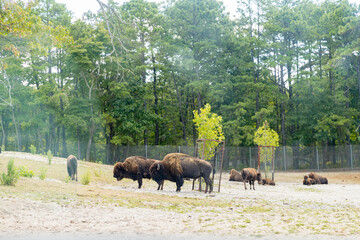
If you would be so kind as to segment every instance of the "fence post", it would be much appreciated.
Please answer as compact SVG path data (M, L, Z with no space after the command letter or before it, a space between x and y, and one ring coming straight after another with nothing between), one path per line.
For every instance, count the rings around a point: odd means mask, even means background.
M145 155L147 159L148 157L148 151L147 147L149 146L145 145Z
M251 151L251 147L249 147L249 157L250 161L249 162L251 168L252 166L252 160Z
M318 150L318 146L316 146L316 156L317 168L319 172L319 163Z
M353 157L352 150L352 146L350 143L350 156L351 168L353 171Z
M178 152L181 153L180 146L179 144L178 149L179 149Z
M286 146L283 146L283 151L284 165L284 170L286 171L287 170L286 161Z

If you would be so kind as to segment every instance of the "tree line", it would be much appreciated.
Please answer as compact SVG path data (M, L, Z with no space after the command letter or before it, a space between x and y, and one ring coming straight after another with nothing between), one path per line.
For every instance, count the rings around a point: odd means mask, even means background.
M121 159L117 146L163 145L194 145L198 137L194 122L193 110L198 111L209 103L213 112L221 116L226 146L254 146L254 133L265 121L279 134L281 146L295 146L299 150L303 146L320 146L324 148L339 145L359 143L360 107L360 7L343 0L314 1L310 0L243 0L238 3L238 15L230 16L221 2L216 0L169 0L162 4L140 0L131 0L121 4L111 0L107 2L98 0L100 11L85 13L81 19L75 19L69 9L54 0L41 0L34 2L6 0L0 2L0 102L1 144L6 150L27 151L35 147L38 153L46 153L49 149L56 156L67 157L70 153L88 161L104 161L113 163ZM329 150L327 157L330 162L333 155Z

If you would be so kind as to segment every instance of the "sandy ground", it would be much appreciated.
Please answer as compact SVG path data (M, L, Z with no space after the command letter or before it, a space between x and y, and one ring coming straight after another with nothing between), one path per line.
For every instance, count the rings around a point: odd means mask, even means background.
M142 201L140 205L127 206L118 202L107 201L105 205L94 202L85 205L79 198L68 200L49 201L32 197L8 195L4 194L0 195L0 239L121 239L240 239L360 239L360 171L340 173L320 173L328 177L330 184L324 185L305 186L301 184L303 173L281 173L274 175L279 177L276 186L264 186L256 184L256 191L244 190L243 183L228 181L228 174L224 172L220 194L214 187L215 192L211 194L205 194L201 192L191 190L191 182L185 182L181 192L175 193L175 183L165 182L164 191L156 191L156 185L151 180L145 180L143 189L137 189L137 182L116 182L112 184L98 184L88 187L87 191L95 192L99 195L110 191L110 196L117 200L116 193L138 194L161 197L165 199L180 198L179 203L162 202L157 200ZM4 152L9 156L19 157L39 161L48 161L45 157L35 157L31 154ZM189 199L196 200L200 205L181 204ZM54 158L53 164L65 164L63 158ZM75 187L82 187L80 183L72 182ZM35 183L40 180L35 178L28 181ZM219 182L216 176L215 183Z

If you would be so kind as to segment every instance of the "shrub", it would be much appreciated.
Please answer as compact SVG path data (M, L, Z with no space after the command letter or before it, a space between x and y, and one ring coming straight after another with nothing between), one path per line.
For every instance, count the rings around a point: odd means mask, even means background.
M70 176L66 176L64 182L67 183L70 181L71 177Z
M101 177L103 174L104 173L102 169L100 168L94 168L93 171L94 169L94 173L95 177Z
M3 173L2 174L0 178L0 181L2 185L10 185L14 186L17 181L19 178L18 174L14 165L14 160L10 160L8 163L7 168L7 174Z
M48 150L47 155L49 163L50 166L52 161L53 155L52 153L51 150Z
M2 145L1 148L1 152L5 151L5 145Z
M91 178L89 169L86 173L81 176L81 181L83 185L88 185L90 182L90 178Z
M26 168L28 167L25 166L21 166L17 168L16 169L19 176L20 176L32 178L35 175L33 171Z
M36 147L35 146L31 144L30 148L30 152L33 154L36 154Z
M40 169L40 173L39 177L42 181L43 180L47 177L46 176L47 169L43 167L43 168Z

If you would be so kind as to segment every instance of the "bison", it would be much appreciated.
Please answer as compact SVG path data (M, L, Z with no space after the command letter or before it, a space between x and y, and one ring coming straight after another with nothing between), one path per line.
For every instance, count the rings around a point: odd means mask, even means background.
M140 156L133 156L126 158L124 162L119 162L115 164L113 171L113 177L117 179L118 182L124 178L128 178L138 182L138 188L140 189L142 185L142 179L145 178L150 179L151 177L149 169L152 164L156 162L161 162L159 161L154 159L150 159ZM158 191L161 187L161 191L163 188L163 182L159 182Z
M155 163L150 167L150 172L153 180L159 183L160 181L167 180L174 182L176 182L176 191L180 191L185 179L196 179L202 177L204 178L206 184L205 193L207 193L208 189L210 194L213 189L213 185L210 176L213 171L213 168L211 164L203 160L190 156L186 154L178 153L171 153L167 154L161 162Z
M268 185L275 186L275 182L271 179L265 178L266 179L262 179L262 185Z
M67 169L69 177L73 180L75 180L75 173L76 175L76 181L78 181L77 178L77 158L73 155L69 155L67 159Z
M313 172L309 173L309 178L313 179L314 181L315 179L316 184L328 184L328 181L326 177L323 177Z
M261 180L261 174L256 172L258 171L257 170L253 168L245 168L241 170L241 175L244 182L245 190L247 189L246 184L247 181L249 181L250 187L250 191L251 189L251 185L253 186L253 190L255 190L254 183L256 179L259 183Z
M240 172L236 171L235 169L231 169L230 174L229 181L234 181L243 182L243 180Z
M308 177L308 175L306 175L304 176L303 185L312 185L316 184L316 181L313 179Z

